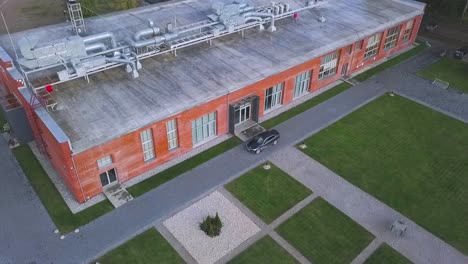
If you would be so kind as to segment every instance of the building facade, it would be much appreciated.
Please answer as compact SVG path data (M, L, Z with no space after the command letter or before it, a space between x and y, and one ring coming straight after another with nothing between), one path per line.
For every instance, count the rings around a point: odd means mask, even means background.
M124 134L75 154L69 142L61 139L64 135L45 121L49 118L45 110L37 110L30 101L31 97L26 90L19 91L25 85L12 66L12 60L6 55L0 57L1 81L23 106L33 133L54 166L78 201L83 203L90 198L103 192L103 188L115 182L124 182L192 150L216 137L234 132L237 126L248 121L257 121L266 114L276 110L311 92L314 92L347 76L352 75L414 44L421 23L422 15L418 15L376 33L353 42L335 50L331 50L320 56L265 78L243 88L233 91L209 101Z

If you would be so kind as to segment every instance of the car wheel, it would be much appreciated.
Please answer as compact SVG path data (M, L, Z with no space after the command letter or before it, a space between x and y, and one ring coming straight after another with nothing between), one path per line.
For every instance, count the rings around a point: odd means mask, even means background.
M259 149L258 148L255 152L256 154L260 154L261 150Z
M277 140L274 140L273 144L275 145L279 142Z

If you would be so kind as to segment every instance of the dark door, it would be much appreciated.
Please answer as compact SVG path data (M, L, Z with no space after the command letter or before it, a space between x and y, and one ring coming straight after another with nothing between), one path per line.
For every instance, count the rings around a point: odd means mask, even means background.
M347 76L348 64L349 63L347 63L343 65L342 68L341 76L343 77Z
M100 178L102 186L104 187L112 183L117 181L117 175L115 169L112 169L100 174Z

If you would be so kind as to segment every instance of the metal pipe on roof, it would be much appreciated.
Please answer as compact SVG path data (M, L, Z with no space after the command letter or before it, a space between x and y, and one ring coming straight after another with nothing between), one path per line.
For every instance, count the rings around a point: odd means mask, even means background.
M135 48L141 48L152 45L158 45L176 39L178 36L178 32L173 32L175 33L171 33L165 34L161 36L157 36L150 39L141 40L139 41L135 41L131 39L127 39L128 43Z
M143 29L137 32L133 35L133 40L138 41L139 41L144 37L146 37L152 35L156 35L160 33L160 28L155 27L151 27L149 28Z
M276 28L274 24L275 20L275 15L270 13L254 12L248 12L243 14L242 14L246 19L249 17L269 17L270 19L270 26L268 27L268 31L272 32L276 31Z
M114 34L111 32L104 32L98 34L92 35L85 37L83 37L83 42L84 40L85 45L88 44L103 40L108 39L110 40L111 46L112 48L116 48L117 46L117 42L116 42Z
M98 50L99 51L103 51L107 49L107 47L104 43L100 42L96 42L89 45L86 45L85 48L86 52L90 52Z

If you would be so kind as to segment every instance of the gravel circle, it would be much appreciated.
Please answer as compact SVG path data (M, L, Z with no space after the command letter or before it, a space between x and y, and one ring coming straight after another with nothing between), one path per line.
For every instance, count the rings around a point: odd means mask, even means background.
M238 246L243 242L260 231L260 228L245 215L232 203L220 193L216 191L202 199L163 222L164 225L172 234L186 249L199 264L210 264L215 262L227 254ZM204 233L199 227L199 223L208 215L214 216L217 211L223 224L220 236L211 238Z

